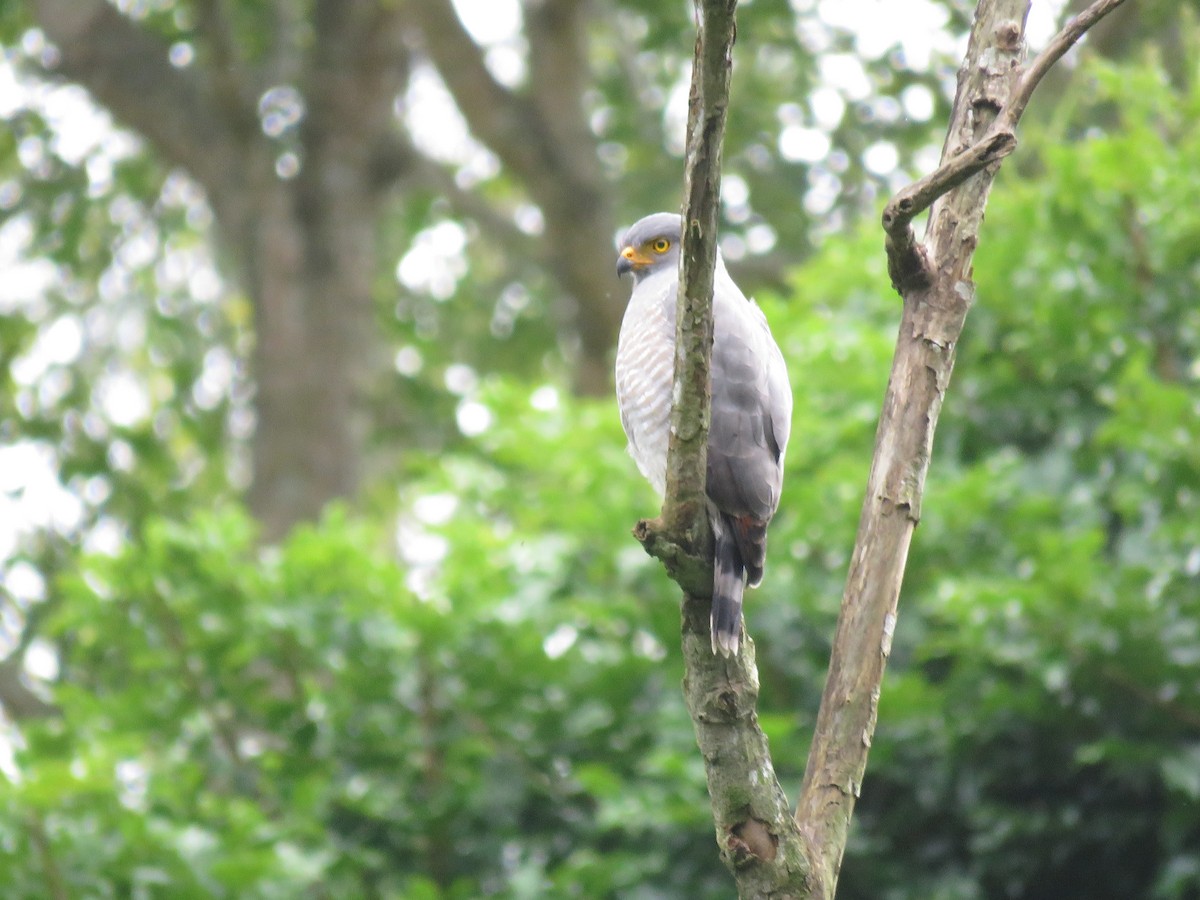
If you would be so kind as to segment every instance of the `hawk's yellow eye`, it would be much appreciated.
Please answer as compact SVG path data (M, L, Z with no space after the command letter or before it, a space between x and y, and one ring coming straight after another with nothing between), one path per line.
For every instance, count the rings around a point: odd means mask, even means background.
M661 254L666 252L669 248L671 246L670 241L664 238L658 238L651 245L652 250L656 253Z

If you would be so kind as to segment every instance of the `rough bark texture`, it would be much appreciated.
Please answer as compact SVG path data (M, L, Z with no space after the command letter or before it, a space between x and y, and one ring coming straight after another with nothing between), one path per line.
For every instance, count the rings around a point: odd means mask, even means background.
M711 556L705 500L707 436L710 422L712 322L712 299L716 256L722 144L728 109L737 0L707 0L699 5L699 27L689 99L683 240L677 318L675 381L664 522L669 532L687 536L687 545L707 559ZM773 769L766 738L757 721L758 679L753 642L747 637L742 652L733 660L713 654L710 635L711 571L707 569L705 590L687 590L683 597L684 695L705 764L719 851L738 882L739 896L746 898L790 897L806 880L807 867L786 798Z
M662 559L685 592L682 601L682 641L685 671L684 694L705 764L718 845L743 898L801 897L809 870L790 807L773 769L766 738L756 719L758 680L753 642L747 637L739 656L728 660L712 653L709 620L712 581L711 540L705 504L706 450L709 423L713 293L722 144L728 105L737 0L705 0L697 3L699 27L690 92L685 184L684 228L677 316L675 375L666 493L661 520L640 522L635 532L648 551Z
M711 582L702 499L707 431L714 227L735 0L705 1L693 81L687 164L688 201L679 312L677 366L666 501L661 520L638 523L637 536L684 587L683 635L686 699L705 760L719 845L737 880L740 898L833 898L874 731L883 675L896 624L899 593L911 538L917 525L937 420L953 367L957 344L974 296L970 268L989 192L1001 159L1016 147L1015 127L1041 77L1086 30L1123 0L1099 0L1068 24L1026 71L1021 69L1028 0L981 0L978 6L939 170L894 197L883 216L890 274L904 301L895 355L879 423L871 470L810 756L794 819L780 809L786 803L754 712L758 685L751 640L737 659L726 661L710 654L705 586ZM912 217L931 207L925 238L919 243L911 231Z
M953 366L957 342L974 295L970 266L987 198L998 165L994 163L961 182L934 204L923 247L927 278L905 284L904 305L893 365L882 409L868 485L834 643L834 649L797 810L824 891L814 896L833 897L855 802L860 791L875 724L883 673L895 628L899 593L912 534L917 524L937 419ZM967 54L960 69L958 90L942 160L947 163L982 139L1015 86L1018 78L1028 0L985 0L979 4Z
M904 303L895 355L879 423L874 454L826 684L796 814L816 870L814 897L827 898L834 894L854 805L860 790L874 730L883 674L896 624L897 604L910 542L919 518L935 428L954 364L956 347L974 296L971 265L990 188L1002 157L1016 148L1015 127L1041 77L1084 32L1123 0L1101 0L1070 22L1026 70L1021 68L1028 0L980 0L966 56L959 71L958 88L939 170L897 195L884 212L890 273ZM928 206L931 210L924 240L916 244L910 226L912 216Z

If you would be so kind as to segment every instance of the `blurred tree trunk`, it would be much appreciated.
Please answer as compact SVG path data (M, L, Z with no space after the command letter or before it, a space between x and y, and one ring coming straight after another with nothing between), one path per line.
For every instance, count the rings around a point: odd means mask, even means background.
M254 309L255 337L253 372L257 386L253 481L248 498L269 540L279 538L296 522L314 517L328 500L353 494L359 482L365 430L356 402L372 356L371 282L378 265L375 235L380 206L372 159L393 128L392 102L404 79L403 32L395 12L373 3L324 0L313 8L311 43L301 51L282 20L268 64L252 68L241 56L224 7L214 2L197 4L197 31L203 39L193 66L172 67L166 44L101 0L38 0L34 7L39 24L61 52L59 71L82 85L124 125L140 133L170 165L181 167L205 188L215 215L221 242ZM267 137L260 126L258 104L266 88L293 81L305 105L290 170L275 170L285 147Z
M449 0L407 0L406 10L420 32L421 46L437 69L474 134L499 157L509 174L518 180L544 216L542 261L563 292L562 320L574 366L576 388L580 393L605 394L611 390L611 357L625 303L612 264L616 223L609 187L600 169L595 140L587 119L584 96L590 82L587 60L587 3L583 0L547 0L522 5L529 47L529 81L527 90L514 91L497 82L487 67L483 52L468 34Z
M530 45L529 86L518 92L497 83L448 0L387 4L358 0L317 0L309 13L285 1L266 6L198 0L188 8L195 18L194 60L172 66L167 41L102 0L29 0L37 22L61 53L53 74L78 82L121 123L145 138L167 165L187 171L206 191L231 276L253 303L256 430L249 501L269 540L278 538L297 522L313 518L329 500L353 495L359 486L368 426L359 403L373 370L372 282L382 263L376 236L388 189L398 184L442 184L457 213L478 219L486 236L517 235L510 214L481 197L456 188L451 175L417 154L398 124L393 103L405 85L410 47L420 45L437 67L477 137L491 148L542 211L548 240L521 242L522 249L548 248L540 258L561 289L558 318L579 391L602 394L610 387L610 355L624 305L610 263L615 220L583 105L587 83L584 3L552 0L524 8ZM299 127L283 136L263 133L272 90L284 87L284 103L302 104ZM254 27L268 33L267 49L245 54L243 47L262 42Z
M269 535L279 536L297 521L313 518L330 499L352 495L359 485L367 428L359 401L377 351L372 320L372 282L380 263L376 238L382 196L373 176L373 152L390 137L393 99L403 82L399 25L370 4L330 1L317 5L314 21L316 40L298 80L306 109L299 130L300 170L290 181L276 176L275 150L257 138L244 144L248 166L209 190L229 255L236 262L243 286L255 303L256 439L253 446L254 478L248 497Z

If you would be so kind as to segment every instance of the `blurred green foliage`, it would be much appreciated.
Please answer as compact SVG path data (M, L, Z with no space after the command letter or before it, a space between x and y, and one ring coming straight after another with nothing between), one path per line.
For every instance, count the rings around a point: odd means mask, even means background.
M654 501L627 458L613 406L574 400L553 386L490 377L457 399L459 419L488 425L444 452L410 455L398 508L380 493L377 515L333 511L275 548L259 548L248 517L199 488L134 519L121 549L80 555L52 587L42 634L58 654L54 693L62 718L21 723L12 781L0 794L0 865L6 898L631 898L728 898L731 884L716 859L701 763L678 690L677 601L668 581L627 534ZM1024 135L1019 163L1002 170L977 255L978 297L944 411L873 749L838 895L844 899L1058 898L1183 900L1200 896L1200 179L1200 88L1178 94L1149 66L1093 67L1081 75L1115 119L1104 132L1083 128L1096 107L1068 111L1046 131ZM763 689L761 713L785 787L797 788L820 691L898 315L875 228L828 239L784 295L761 298L790 364L797 400L787 482L764 585L748 598L748 629L758 642Z

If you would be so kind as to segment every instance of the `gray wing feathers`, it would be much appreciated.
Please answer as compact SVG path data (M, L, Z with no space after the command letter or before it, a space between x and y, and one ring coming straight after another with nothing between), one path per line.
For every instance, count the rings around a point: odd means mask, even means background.
M737 516L750 516L759 521L768 522L777 507L782 484L782 459L790 431L791 395L781 354L758 307L739 295L735 298L727 298L716 306L714 328L712 413L708 451L708 493L720 511Z

